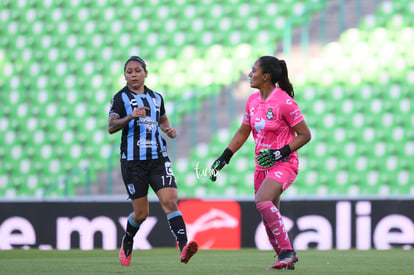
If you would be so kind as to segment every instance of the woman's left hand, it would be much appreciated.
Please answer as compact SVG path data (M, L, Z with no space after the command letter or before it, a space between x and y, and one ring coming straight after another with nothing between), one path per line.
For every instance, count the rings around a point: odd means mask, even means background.
M167 135L167 136L171 138L175 138L176 136L176 131L175 129L171 127L168 127L164 129L164 131Z

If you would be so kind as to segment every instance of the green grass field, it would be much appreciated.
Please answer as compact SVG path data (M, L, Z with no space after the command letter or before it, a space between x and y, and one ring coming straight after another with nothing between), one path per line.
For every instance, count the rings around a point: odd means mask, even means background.
M272 251L262 251L255 249L227 250L200 250L187 265L179 262L179 254L177 249L169 248L155 248L157 249L134 251L130 267L122 267L119 263L117 257L118 251L106 251L102 250L82 251L78 250L62 251L16 250L0 251L0 274L56 274L60 275L73 274L166 274L170 275L177 274L208 274L212 275L219 274L267 274L275 272L283 272L299 274L414 274L414 250L389 250L377 251L373 250L365 251L352 250L348 251L324 251L314 250L298 251L299 259L295 271L287 271L265 270L265 268L273 263L274 259Z

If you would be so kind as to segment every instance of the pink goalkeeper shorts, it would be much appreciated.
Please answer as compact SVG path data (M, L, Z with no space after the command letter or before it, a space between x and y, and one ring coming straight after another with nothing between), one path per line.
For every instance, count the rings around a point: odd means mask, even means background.
M257 192L263 182L266 178L270 178L278 182L282 183L282 192L286 190L293 182L295 180L298 173L298 159L290 159L289 163L280 161L271 167L267 169L255 169L254 178L254 183L255 193Z

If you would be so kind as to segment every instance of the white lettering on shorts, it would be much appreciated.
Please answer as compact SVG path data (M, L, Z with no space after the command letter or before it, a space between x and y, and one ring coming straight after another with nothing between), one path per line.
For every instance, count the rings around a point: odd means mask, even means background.
M274 173L276 174L274 175L278 178L282 178L280 177L283 176L283 173L279 171L278 171Z
M164 163L165 167L166 173L168 176L173 176L173 173L172 166L171 162L166 162Z

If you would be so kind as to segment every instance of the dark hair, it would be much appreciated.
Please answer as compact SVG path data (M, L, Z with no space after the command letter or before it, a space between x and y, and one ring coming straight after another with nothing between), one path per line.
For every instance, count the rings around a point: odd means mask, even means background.
M271 75L271 79L274 84L278 83L279 87L287 93L290 97L294 98L294 90L292 85L288 77L288 72L286 63L284 60L280 60L273 56L263 56L259 58L259 65L262 69L263 73L268 73Z
M124 68L124 73L126 70L127 64L131 61L138 61L142 66L145 72L146 70L147 72L146 65L146 64L144 60L138 56L130 56L126 62L125 61Z

